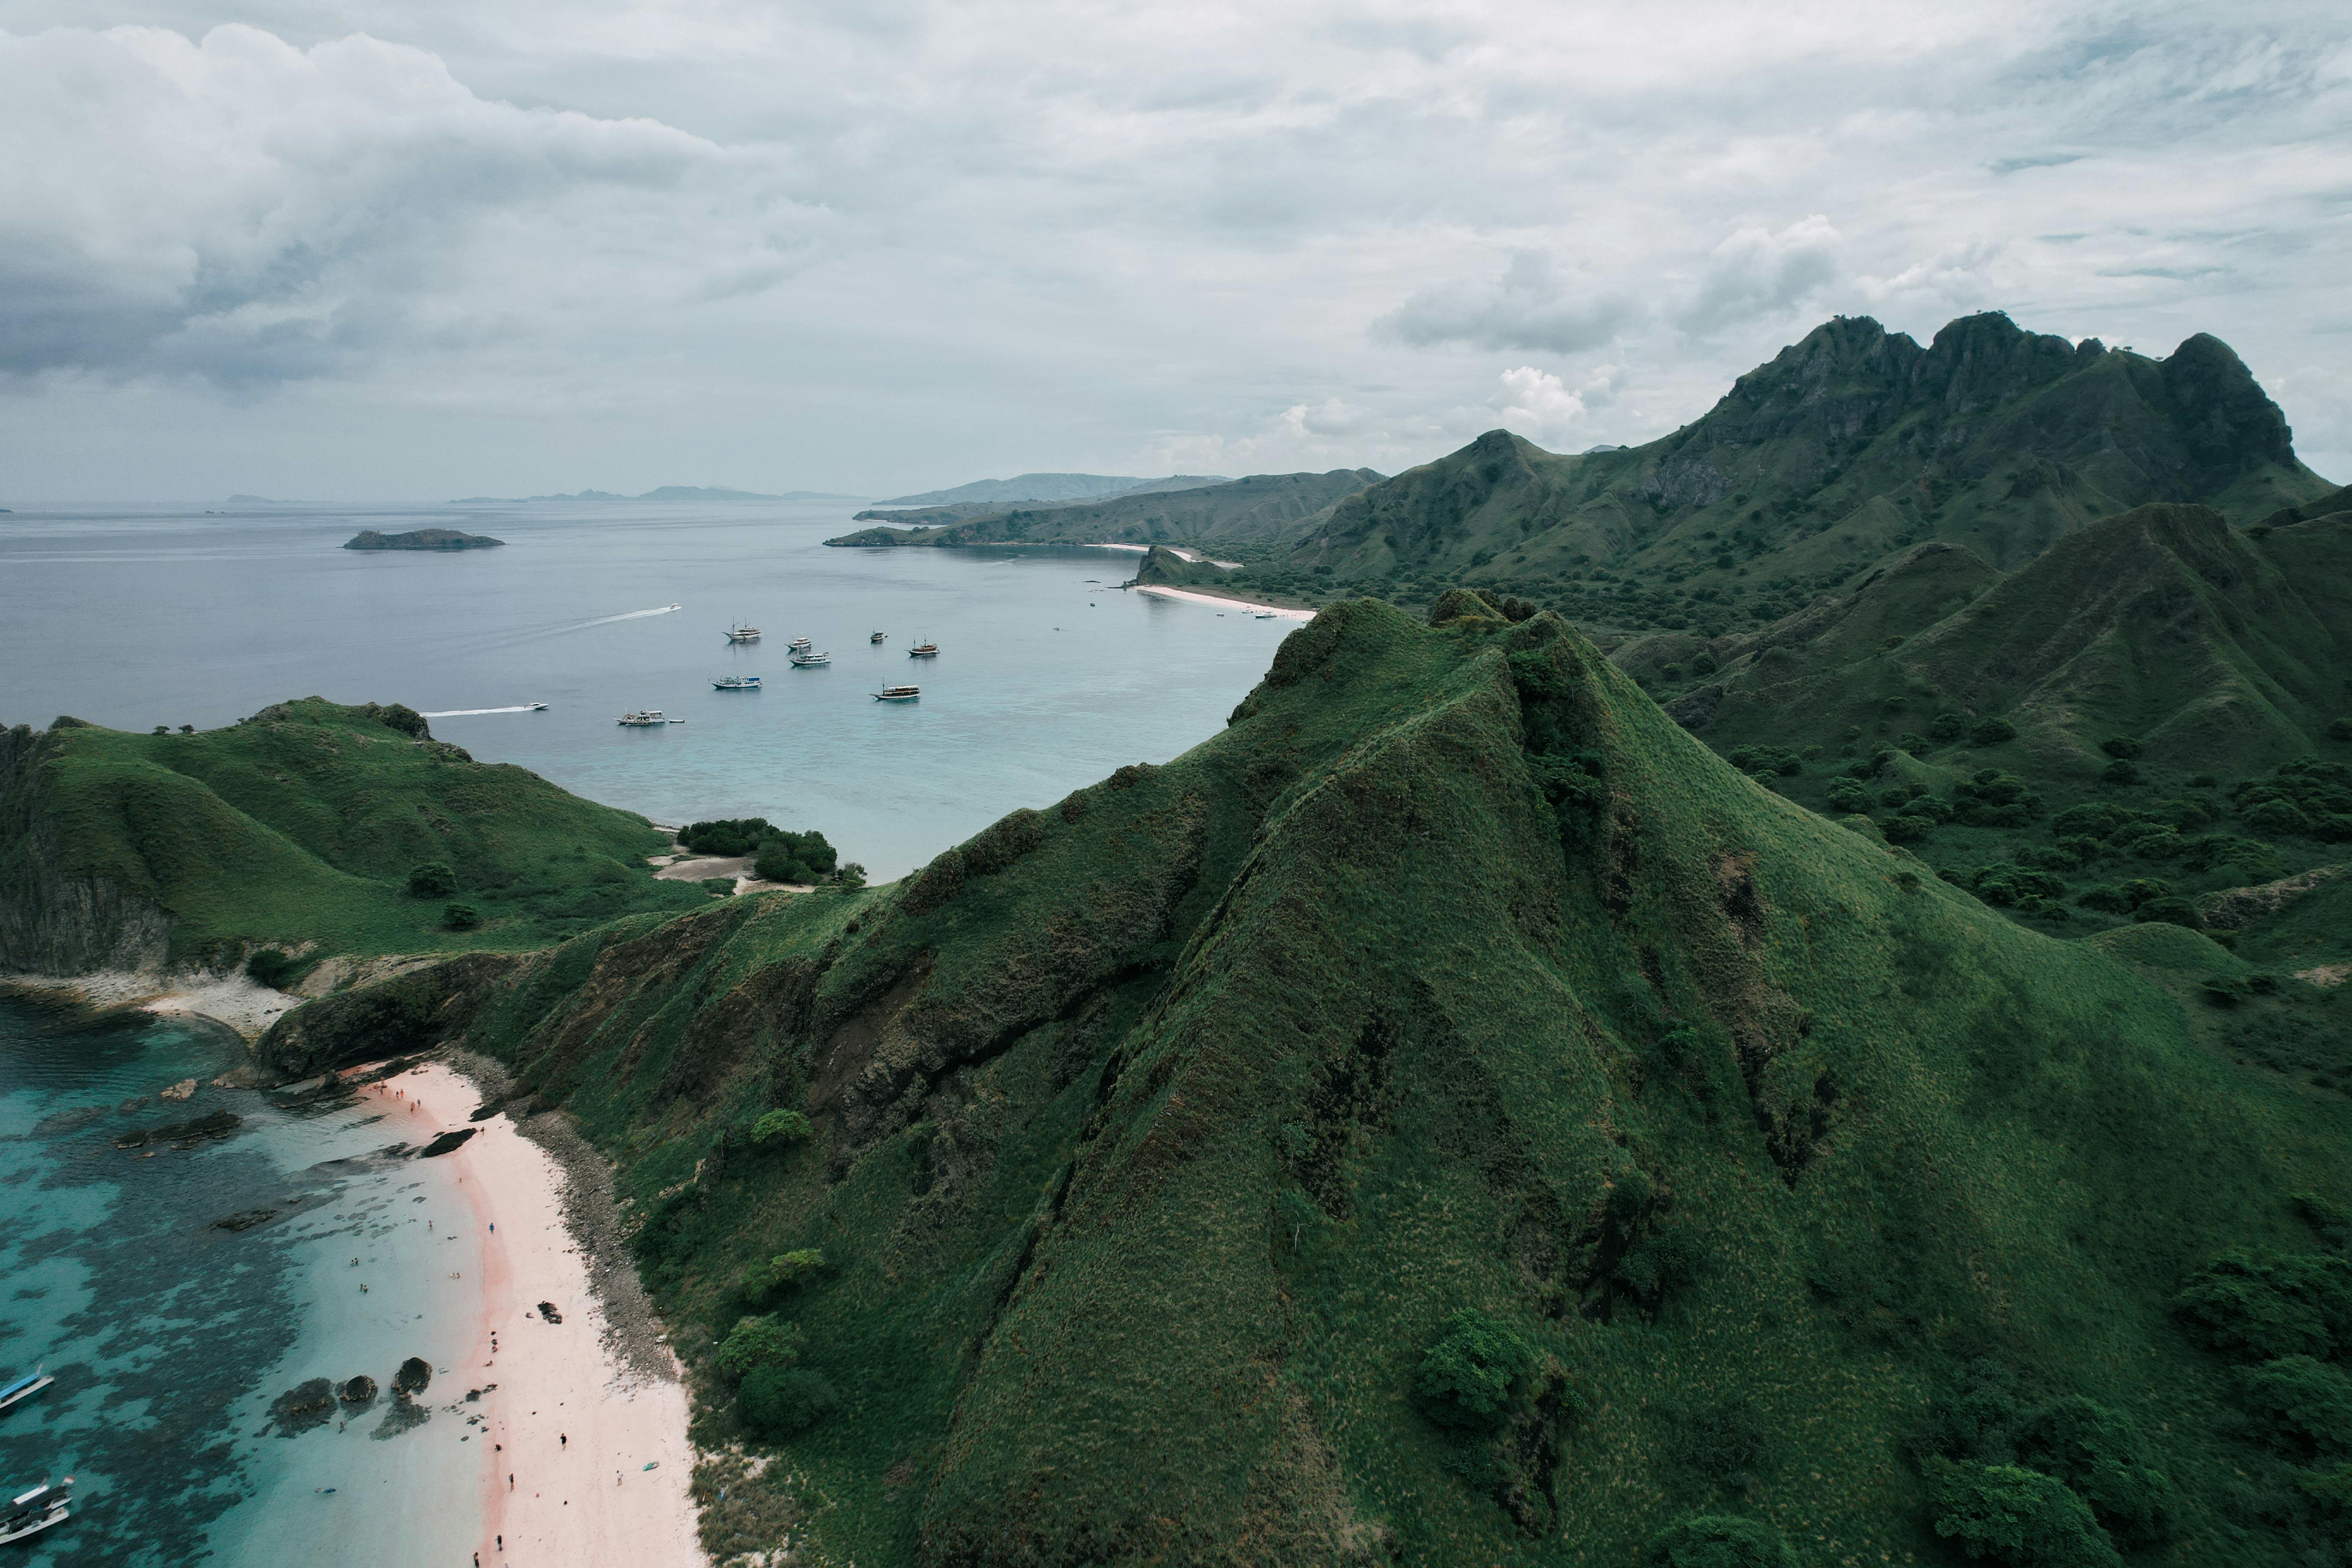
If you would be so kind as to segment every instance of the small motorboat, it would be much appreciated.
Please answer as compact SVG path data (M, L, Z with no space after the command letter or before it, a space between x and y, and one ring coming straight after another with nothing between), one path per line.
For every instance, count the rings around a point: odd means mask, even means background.
M804 652L813 647L812 640L803 635L790 639L787 646L790 650Z
M47 1374L45 1368L37 1368L36 1373L18 1378L4 1386L0 1386L0 1410L4 1410L49 1386L55 1380L53 1376Z
M928 658L936 657L940 651L936 644L927 640L908 648L908 658Z
M533 711L546 710L550 705L542 700L528 703L528 710Z
M1261 619L1266 619L1276 618L1275 612L1268 610L1255 612L1255 618Z
M719 690L757 690L761 689L761 677L755 675L736 675L713 679L711 683L714 689Z
M879 629L870 633L869 643L879 646L887 640L887 634Z
M746 625L730 626L726 634L726 640L731 644L747 644L760 641L761 635L759 628Z
M667 719L661 710L639 710L624 713L617 721L620 725L627 727L658 727L667 723L680 721Z
M790 662L793 667L802 668L829 665L830 652L810 652L804 651L790 655Z
M0 1512L0 1544L25 1539L64 1521L68 1517L69 1491L74 1479L68 1476L53 1487L47 1480L11 1500Z
M911 685L887 686L874 695L877 700L887 702L902 702L914 700L919 698L919 687Z

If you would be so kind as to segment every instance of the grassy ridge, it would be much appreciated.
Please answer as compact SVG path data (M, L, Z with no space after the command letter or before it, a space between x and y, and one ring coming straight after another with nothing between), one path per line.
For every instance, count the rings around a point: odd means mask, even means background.
M422 721L402 710L341 706L313 699L278 705L225 730L144 736L74 723L54 727L22 780L26 822L53 826L58 848L45 868L69 881L100 879L172 917L172 957L228 956L264 943L353 954L543 946L633 909L684 909L707 896L688 885L654 882L645 860L669 842L641 817L581 800L520 767L476 763L460 749L428 740ZM455 895L418 899L406 891L409 869L426 860L446 863L456 874ZM5 848L12 878L24 874L47 836L27 831ZM451 897L476 906L482 923L468 931L445 930L442 911Z
M794 1321L843 1408L789 1441L791 1483L734 1486L708 1525L718 1551L772 1546L787 1521L816 1560L950 1564L1162 1561L1625 1563L1669 1521L1707 1510L1768 1520L1816 1562L1959 1560L1929 1526L1919 1457L1935 1402L1988 1357L2041 1394L2081 1394L2137 1418L2180 1493L2165 1554L2281 1564L2305 1545L2291 1479L2242 1436L2232 1373L2173 1318L2173 1293L2228 1246L2315 1246L2290 1194L2352 1194L2346 1102L2234 1058L2200 987L2241 962L2179 927L2063 943L2017 928L1907 857L1783 800L1712 755L1558 620L1460 614L1438 630L1355 601L1294 635L1227 731L1164 767L1130 769L1044 812L1016 814L891 889L731 905L596 931L532 961L479 1001L470 1033L615 1151L645 1221L640 1254L704 1380L703 1438L738 1435L710 1341L752 1310ZM1463 1309L1484 1312L1533 1353L1527 1399L1491 1432L1438 1426L1412 1393L1422 1359ZM822 1269L788 1286L744 1278L763 1258L815 1247ZM2238 1027L2311 1005L2293 983L2228 1011ZM755 1141L750 1130L776 1108L806 1112L814 1138Z

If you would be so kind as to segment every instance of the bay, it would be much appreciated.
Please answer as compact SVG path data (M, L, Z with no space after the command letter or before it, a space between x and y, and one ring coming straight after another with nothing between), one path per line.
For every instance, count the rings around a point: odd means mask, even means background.
M399 702L434 713L433 732L482 760L519 763L578 794L668 823L746 815L822 832L877 880L904 874L1016 806L1043 806L1129 763L1166 761L1217 731L1297 624L1117 590L1138 557L1110 549L829 550L820 542L855 527L844 503L641 504L511 508L272 508L208 516L200 507L21 510L0 520L0 721L42 724L60 713L118 728L224 724L289 697ZM458 527L506 540L504 548L457 552L362 552L340 547L362 526L392 531L427 526ZM782 645L800 634L834 657L827 668L792 669ZM620 712L650 707L688 721L660 730L619 728ZM870 693L901 680L923 687L918 704L879 704ZM709 682L735 672L762 675L761 692L717 692ZM737 620L762 627L761 644L731 647L723 634ZM941 646L935 660L907 657L919 637ZM545 712L471 712L533 702Z

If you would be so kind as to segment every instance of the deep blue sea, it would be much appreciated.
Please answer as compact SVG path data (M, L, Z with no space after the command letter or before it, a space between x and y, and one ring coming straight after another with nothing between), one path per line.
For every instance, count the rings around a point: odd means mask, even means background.
M28 510L0 516L0 721L44 724L61 712L112 727L217 726L292 696L403 702L428 713L549 702L546 712L480 712L433 719L433 731L484 760L518 763L581 795L669 822L756 814L797 829L817 828L877 880L902 875L1018 805L1043 806L1130 762L1163 762L1218 731L1294 624L1118 591L1138 556L1114 550L839 550L819 542L851 529L852 504L742 503L698 507L338 509ZM391 531L436 524L495 535L505 548L451 553L363 553L340 548L362 526ZM800 634L835 658L829 668L788 667L785 640ZM656 731L621 729L617 716L653 708L689 721ZM898 680L923 687L919 704L882 705L870 693ZM766 678L759 693L718 693L710 679L742 671ZM730 647L723 634L737 620L762 628L761 645ZM921 637L941 645L939 658L913 661L905 651Z
M11 1497L45 1478L75 1477L73 1518L5 1551L11 1563L94 1568L331 1563L354 1568L460 1563L479 1523L481 1460L461 1415L438 1407L451 1380L428 1384L423 1425L385 1426L392 1373L412 1355L444 1372L464 1352L478 1314L478 1251L465 1199L436 1163L386 1157L403 1132L372 1107L341 1101L279 1110L258 1094L209 1082L247 1058L234 1033L201 1020L119 1015L91 1018L0 996L0 1188L8 1222L0 1228L0 1382L45 1365L57 1383L0 1415L0 1484ZM305 1380L367 1373L387 1391L373 1405L289 1436L270 1416L271 1403ZM185 1123L222 1110L240 1119L225 1137L118 1148L131 1131ZM163 1100L156 1091L193 1077L199 1087L184 1102ZM220 1220L270 1215L236 1231Z

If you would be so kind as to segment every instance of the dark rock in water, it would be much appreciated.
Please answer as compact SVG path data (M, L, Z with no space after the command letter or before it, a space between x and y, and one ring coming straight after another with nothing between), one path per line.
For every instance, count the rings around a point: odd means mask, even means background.
M377 1395L378 1386L373 1379L366 1374L358 1374L350 1379L341 1385L339 1394L343 1404L355 1409L363 1409L372 1405Z
M394 1376L394 1389L401 1394L413 1394L424 1391L428 1386L432 1372L430 1364L421 1358L412 1356L402 1363Z
M418 1158L430 1158L447 1153L457 1149L478 1131L479 1128L469 1127L439 1134L418 1152Z
M448 551L498 547L505 542L492 537L441 528L426 528L387 535L373 529L363 530L342 547L353 550L425 550Z
M215 1227L233 1232L241 1232L263 1224L275 1217L279 1211L274 1208L261 1208L232 1215L214 1222Z
M417 1404L405 1391L396 1391L384 1417L370 1434L372 1439L383 1440L397 1436L424 1424L430 1418L429 1407Z
M127 1113L136 1110L143 1104L145 1100L145 1096L135 1096L122 1101L115 1108L119 1113Z
M333 1417L336 1406L335 1390L330 1379L320 1377L305 1381L278 1397L269 1407L269 1417L280 1435L290 1438Z
M562 1320L560 1312L553 1303L544 1300L537 1304L539 1312L545 1321L553 1324L560 1324Z
M205 1141L226 1137L242 1125L242 1118L232 1112L219 1110L189 1121L131 1131L117 1137L113 1142L117 1149L131 1149L154 1144L170 1143L182 1148L190 1148Z

